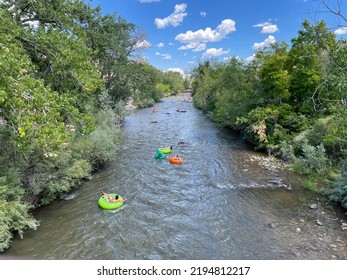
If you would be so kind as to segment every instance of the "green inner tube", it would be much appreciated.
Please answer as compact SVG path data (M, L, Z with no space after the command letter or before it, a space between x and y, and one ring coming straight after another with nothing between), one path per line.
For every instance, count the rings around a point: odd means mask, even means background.
M159 151L164 154L169 154L173 151L169 148L159 148Z
M123 204L123 202L112 202L108 201L104 195L99 198L98 203L101 208L109 210L116 209L122 206ZM110 194L110 195L113 199L118 194ZM118 195L120 200L124 199L119 195Z

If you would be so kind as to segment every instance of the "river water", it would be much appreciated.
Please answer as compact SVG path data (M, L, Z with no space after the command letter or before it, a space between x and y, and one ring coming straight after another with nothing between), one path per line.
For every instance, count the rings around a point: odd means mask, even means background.
M267 156L255 152L243 142L239 136L213 123L200 111L194 108L191 103L181 102L184 96L166 98L155 106L157 113L150 112L154 108L137 110L125 119L120 149L116 157L66 199L56 201L50 205L37 210L33 213L42 225L35 231L27 231L22 240L16 237L11 247L2 255L7 258L46 259L103 259L150 260L231 259L347 259L347 232L341 230L341 223L345 217L343 211L332 206L326 207L325 202L315 194L299 187L300 178L281 168L273 167ZM119 210L103 210L96 204L102 190L111 193L118 193L128 200ZM173 145L173 151L185 159L182 165L170 164L168 159L154 159L155 149L161 146ZM186 113L176 112L176 108L186 108ZM308 209L311 203L317 204L318 209ZM190 145L176 145L180 141L187 141Z

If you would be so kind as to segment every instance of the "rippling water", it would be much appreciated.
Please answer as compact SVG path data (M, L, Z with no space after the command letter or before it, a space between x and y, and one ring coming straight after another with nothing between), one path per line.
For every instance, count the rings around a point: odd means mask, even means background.
M248 161L253 156L264 157L250 150L237 135L218 127L189 103L181 103L179 97L170 97L156 105L157 113L151 113L152 108L139 110L125 119L122 142L118 155L90 180L71 194L68 200L57 201L36 211L34 216L42 222L37 231L27 231L23 240L16 238L5 256L44 259L258 259L330 259L332 255L341 258L346 257L346 235L339 229L337 220L334 227L319 227L314 219L319 212L305 214L301 201L314 199L311 192L298 191L296 178L280 171L271 171L258 162ZM97 203L101 190L111 193L118 193L128 200L121 209L109 211L100 209ZM171 165L167 159L159 160L154 158L155 149L161 145L166 146L173 145L174 152L184 158L184 165ZM273 178L293 187L294 192L283 188L263 188ZM187 109L186 113L175 112L178 105ZM180 141L188 141L190 145L175 145ZM333 213L327 216L333 218Z

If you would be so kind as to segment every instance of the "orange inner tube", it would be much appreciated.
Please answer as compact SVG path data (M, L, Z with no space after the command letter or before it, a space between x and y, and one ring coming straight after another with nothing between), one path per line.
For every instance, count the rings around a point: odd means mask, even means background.
M179 164L183 163L183 159L179 157L170 157L170 159L169 159L171 163L178 164Z

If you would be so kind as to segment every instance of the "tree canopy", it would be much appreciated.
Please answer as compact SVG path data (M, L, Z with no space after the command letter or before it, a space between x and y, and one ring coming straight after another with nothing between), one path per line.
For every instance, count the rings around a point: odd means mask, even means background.
M160 84L169 89L169 94L178 91L177 85L183 84L183 76L173 81L168 75L146 63L140 56L140 42L145 39L145 34L136 26L116 14L110 15L102 15L100 7L93 7L80 0L2 0L0 6L0 171L0 252L8 247L14 233L22 234L26 228L37 228L38 222L30 215L30 209L49 203L61 195L78 186L80 182L105 161L112 158L117 150L120 132L118 128L124 115L124 104L131 97L138 106L149 106L163 97L166 91L161 90Z

